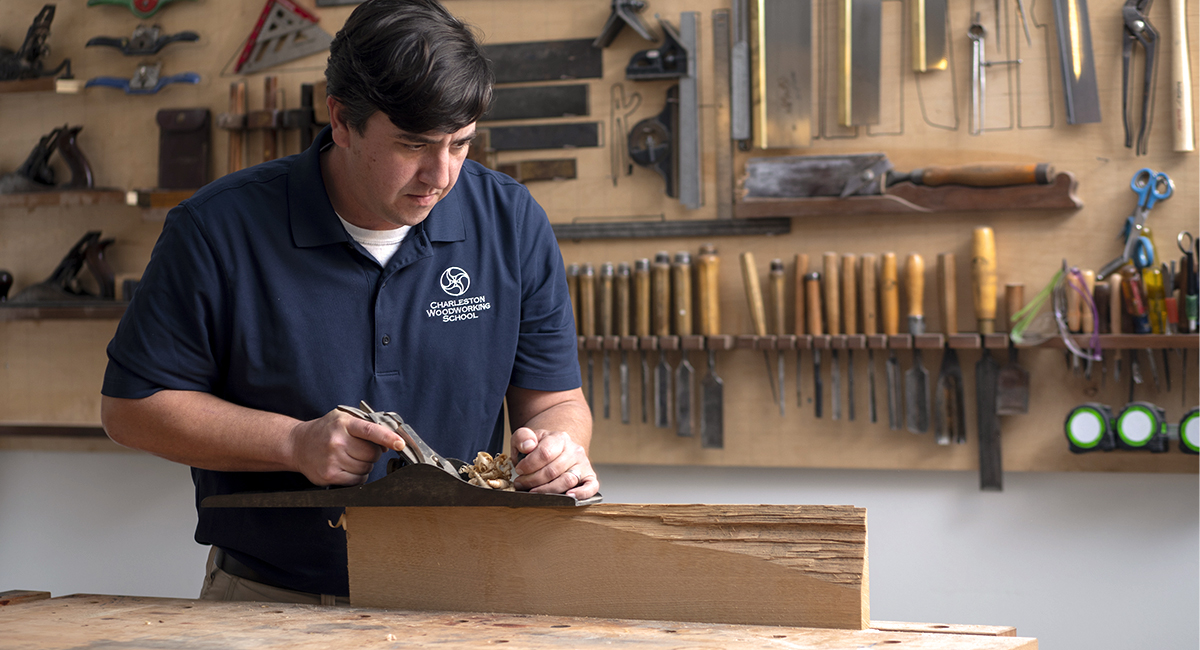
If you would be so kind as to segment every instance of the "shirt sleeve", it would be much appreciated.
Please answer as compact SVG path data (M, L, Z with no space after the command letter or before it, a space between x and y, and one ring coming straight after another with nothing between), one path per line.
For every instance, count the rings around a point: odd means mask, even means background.
M101 393L106 396L133 399L143 398L164 389L215 392L218 384L220 359L217 351L222 343L218 328L225 303L225 277L206 235L187 202L170 211L142 278L107 350L108 362Z
M510 385L532 390L553 391L570 390L581 386L577 341L572 307L567 286L562 256L546 213L530 196L526 195L527 205L522 222L520 261L522 292L519 338Z

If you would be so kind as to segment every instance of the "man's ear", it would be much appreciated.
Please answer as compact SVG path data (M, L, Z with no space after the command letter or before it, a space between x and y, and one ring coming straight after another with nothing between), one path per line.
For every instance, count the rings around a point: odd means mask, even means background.
M349 146L349 130L351 128L344 118L343 108L345 107L333 96L327 96L326 100L332 132L332 138L336 146L345 148Z

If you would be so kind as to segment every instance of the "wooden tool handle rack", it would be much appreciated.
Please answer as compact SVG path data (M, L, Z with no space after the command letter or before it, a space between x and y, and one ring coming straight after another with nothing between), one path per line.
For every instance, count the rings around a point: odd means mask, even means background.
M1010 337L1006 334L963 333L948 335L935 333L931 334L863 335L777 335L656 336L634 337L602 336L578 337L579 350L584 351L615 350L723 350L738 349L761 350L848 349L939 349L947 347L954 349L1008 349ZM1200 335L1192 334L1129 334L1107 335L1103 334L1099 336L1101 350L1141 349L1200 349ZM1017 345L1017 349L1065 349L1066 345L1061 338L1055 337L1035 345ZM1092 336L1077 334L1072 337L1081 348L1087 348Z

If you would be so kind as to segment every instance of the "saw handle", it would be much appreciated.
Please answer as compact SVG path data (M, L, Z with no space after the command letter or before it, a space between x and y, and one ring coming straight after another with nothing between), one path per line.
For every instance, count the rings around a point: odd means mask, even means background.
M742 252L740 259L745 291L754 332L758 336L766 336L766 320L762 294L754 255L750 252Z
M908 178L915 184L933 187L953 184L977 187L992 187L1035 184L1050 184L1054 178L1054 167L1048 163L1013 164L1009 163L986 163L982 164L955 166L931 166L911 171Z
M957 319L956 260L954 253L939 253L938 258L937 276L942 326L945 334L949 335L958 334Z
M805 295L805 277L808 273L809 259L807 254L796 254L795 259L794 318L794 334L799 335L805 334L807 322L806 315L806 309L807 303Z
M994 233L990 227L977 227L973 234L972 259L972 275L974 308L980 334L990 334L995 332L996 293L997 289L996 256Z
M881 265L881 310L883 318L883 328L886 335L892 336L899 334L899 295L897 261L895 253L889 252L883 255Z
M825 317L827 334L836 335L842 333L839 293L839 278L838 257L835 252L825 252L823 256Z
M700 334L707 336L720 335L719 286L719 259L715 245L710 243L702 246L697 259L697 275L699 307L699 318Z
M878 330L877 321L876 263L876 256L870 253L862 255L860 274L862 288L861 293L861 307L864 335L876 335Z

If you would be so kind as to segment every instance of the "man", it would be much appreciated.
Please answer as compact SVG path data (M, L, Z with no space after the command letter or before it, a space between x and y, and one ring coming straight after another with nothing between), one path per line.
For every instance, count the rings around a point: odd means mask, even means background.
M399 412L440 454L471 460L479 450L501 452L506 402L514 451L529 454L517 466L517 488L590 498L600 487L587 455L592 416L582 396L571 309L559 250L544 212L518 183L465 159L478 120L490 103L492 74L473 33L433 0L377 0L358 5L332 43L327 75L330 123L307 152L223 177L171 211L136 294L108 348L109 362L102 391L102 422L113 441L192 466L198 504L206 495L358 484L381 477L403 443L393 431L335 410L365 400L377 409ZM348 594L345 531L330 526L341 514L335 509L200 509L196 541L214 546L202 598L342 603Z

